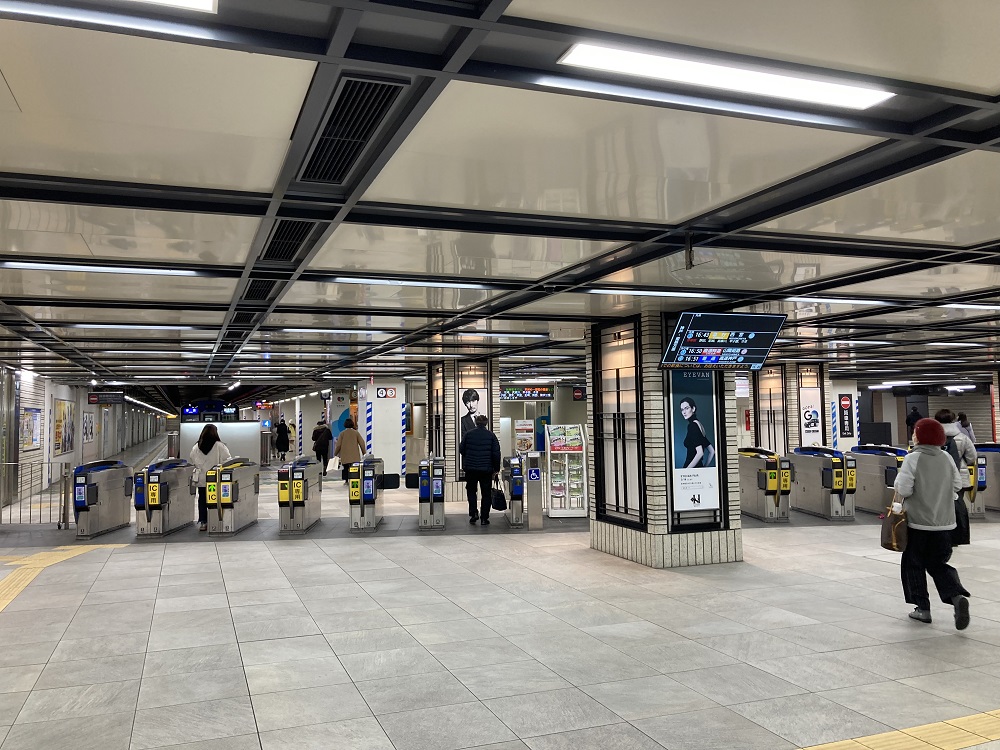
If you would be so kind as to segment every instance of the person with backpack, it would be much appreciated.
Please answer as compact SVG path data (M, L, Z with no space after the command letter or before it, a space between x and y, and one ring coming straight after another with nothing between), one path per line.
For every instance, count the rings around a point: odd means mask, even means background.
M976 442L976 438L974 430L967 416L964 412L958 412L956 420L960 429L972 442L974 445Z
M904 459L894 484L895 492L903 498L907 527L907 542L901 558L901 580L905 601L916 606L908 617L923 623L932 622L926 575L931 574L942 602L953 606L956 629L963 630L969 625L969 592L964 588L954 567L948 565L952 552L951 536L956 525L954 494L966 483L951 457L941 450L947 440L943 424L933 419L922 419L914 426L915 447Z
M485 526L490 524L489 518L492 499L491 481L501 468L501 449L499 441L495 434L488 429L489 420L486 415L480 414L475 417L475 428L469 432L460 441L459 452L463 461L469 510L470 524L475 524L481 517L481 525ZM477 488L481 493L481 513L477 507Z
M944 449L952 458L964 482L955 499L957 526L952 535L953 546L970 544L969 508L965 500L965 495L970 486L968 466L976 466L977 454L974 444L961 430L953 412L948 409L941 409L935 413L935 420L942 424L946 438Z

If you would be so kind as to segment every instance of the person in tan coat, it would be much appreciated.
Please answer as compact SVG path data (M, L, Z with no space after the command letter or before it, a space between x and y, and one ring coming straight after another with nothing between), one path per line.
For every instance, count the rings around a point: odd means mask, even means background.
M340 432L336 440L333 455L340 458L342 466L342 476L346 485L348 474L348 469L351 464L360 462L367 449L365 441L355 427L353 419L346 419L344 430Z

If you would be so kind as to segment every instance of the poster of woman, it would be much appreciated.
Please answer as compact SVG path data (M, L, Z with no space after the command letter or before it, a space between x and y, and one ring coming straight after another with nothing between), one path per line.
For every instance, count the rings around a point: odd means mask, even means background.
M716 449L717 430L714 385L714 374L708 371L674 370L670 372L670 408L673 504L674 511L712 510L720 508L719 473Z

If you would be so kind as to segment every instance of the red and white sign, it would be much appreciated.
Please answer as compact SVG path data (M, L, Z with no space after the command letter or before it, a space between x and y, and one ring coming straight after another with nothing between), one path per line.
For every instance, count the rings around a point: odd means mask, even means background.
M851 408L852 404L851 400L849 396L841 396L840 403L841 408L845 410L849 410Z

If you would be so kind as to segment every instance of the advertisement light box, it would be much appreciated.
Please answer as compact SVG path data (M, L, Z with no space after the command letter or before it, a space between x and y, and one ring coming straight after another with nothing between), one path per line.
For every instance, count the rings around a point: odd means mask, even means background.
M681 313L661 362L662 369L760 370L766 359L785 320L785 315L702 313Z

